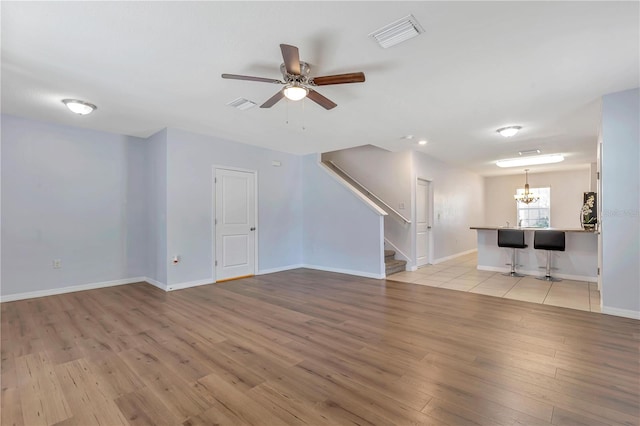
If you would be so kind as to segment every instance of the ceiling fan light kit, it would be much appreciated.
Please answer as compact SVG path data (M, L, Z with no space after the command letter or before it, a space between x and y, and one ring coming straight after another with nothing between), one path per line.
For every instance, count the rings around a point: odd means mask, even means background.
M292 101L296 101L300 100L304 98L308 95L309 91L308 89L302 86L295 84L287 86L283 89L284 96L288 99Z
M360 72L317 77L313 78L309 77L310 67L306 62L301 62L299 58L299 52L297 47L285 44L280 45L282 56L284 61L280 68L284 80L282 80L233 74L222 74L221 78L272 83L285 85L285 87L261 105L260 108L270 108L283 98L295 101L300 100L306 97L329 111L338 105L313 89L318 86L354 83L360 83L365 81L364 73Z

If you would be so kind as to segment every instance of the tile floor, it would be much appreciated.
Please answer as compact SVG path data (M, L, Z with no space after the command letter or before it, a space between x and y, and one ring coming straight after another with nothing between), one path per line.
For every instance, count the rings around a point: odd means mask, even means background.
M402 272L390 275L388 279L392 280L470 292L493 296L595 312L600 312L600 293L597 288L597 284L581 281L564 280L559 282L549 282L538 280L530 276L520 278L505 276L498 272L483 271L477 270L477 254L473 253L448 261L434 265L428 265L420 268L414 272Z

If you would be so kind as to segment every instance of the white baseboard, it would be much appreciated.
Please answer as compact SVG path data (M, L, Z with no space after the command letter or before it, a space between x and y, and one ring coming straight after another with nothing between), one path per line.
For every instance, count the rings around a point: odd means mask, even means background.
M145 276L144 281L164 291L167 291L166 286L166 285L160 282L155 280Z
M551 276L563 279L578 281L597 282L597 277L567 274L557 273L553 272ZM490 266L478 265L476 269L480 270L505 273L510 271L510 267L502 267ZM517 272L524 275L533 277L544 276L544 270L527 270L517 269Z
M477 249L473 249L458 253L448 256L433 260L432 264L436 264L444 262L450 260L469 254L476 252L477 252Z
M172 291L184 289L192 287L200 286L214 283L215 281L212 277L207 279L181 283L167 285L165 291Z
M603 306L601 309L602 313L617 316L640 320L640 311L636 311L618 308Z
M268 274L285 271L304 267L304 265L300 264L296 264L294 265L289 265L281 267L266 269L259 270L256 274L257 275L263 275Z
M384 273L380 274L371 273L362 271L351 270L339 268L335 268L308 264L304 264L299 267L305 268L323 271L341 273L351 275L377 279L383 279L387 276Z
M93 283L43 290L6 295L2 296L0 300L2 302L8 302L27 299L49 296L74 292L122 285L148 281L148 278L144 277L135 277L131 278Z

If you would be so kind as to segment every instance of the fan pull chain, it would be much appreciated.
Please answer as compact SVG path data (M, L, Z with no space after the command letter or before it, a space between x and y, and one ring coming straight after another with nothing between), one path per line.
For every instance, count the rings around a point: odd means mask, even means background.
M288 126L289 123L289 104L290 102L287 98L286 103L286 116L285 121Z
M304 98L302 102L302 129L303 131L306 130L305 123L305 112L306 98Z

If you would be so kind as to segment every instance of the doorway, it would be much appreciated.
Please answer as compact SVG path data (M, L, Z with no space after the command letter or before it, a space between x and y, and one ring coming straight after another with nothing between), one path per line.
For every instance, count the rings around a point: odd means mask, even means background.
M416 267L427 265L431 262L431 185L430 181L418 178L416 186Z
M214 229L215 237L215 254L214 265L216 282L255 275L256 253L256 235L257 231L256 216L256 183L257 177L255 172L220 168L216 168L214 181L215 203Z

